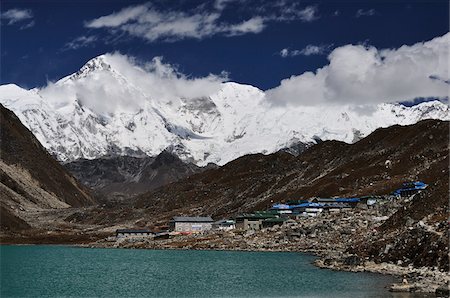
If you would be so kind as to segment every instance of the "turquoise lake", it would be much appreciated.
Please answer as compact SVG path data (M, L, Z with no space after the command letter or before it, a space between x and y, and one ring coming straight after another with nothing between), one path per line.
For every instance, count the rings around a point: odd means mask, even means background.
M0 246L1 270L1 297L392 297L384 287L393 281L392 277L366 273L337 272L317 268L311 264L315 257L299 253L267 252L186 251L164 250L93 249L63 246Z

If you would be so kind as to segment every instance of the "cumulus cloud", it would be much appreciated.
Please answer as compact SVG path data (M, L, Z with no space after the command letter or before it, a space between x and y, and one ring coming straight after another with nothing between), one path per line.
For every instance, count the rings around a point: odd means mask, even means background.
M301 8L297 4L293 5L280 6L276 6L268 4L263 4L256 10L258 14L254 14L253 10L247 11L251 16L234 23L230 23L222 18L222 14L229 3L236 0L216 0L213 5L213 9L195 9L190 11L158 10L149 3L125 8L120 11L91 20L85 23L86 28L99 29L106 29L115 35L118 31L124 32L132 36L142 38L148 41L153 42L158 40L167 41L173 41L190 38L200 39L216 35L233 36L252 33L254 34L259 33L266 27L269 22L283 22L296 20L300 20L306 22L310 22L318 18L318 10L316 6L309 6Z
M374 47L365 45L347 45L334 49L328 57L329 64L313 72L308 72L282 80L279 86L267 91L267 99L274 103L283 104L306 105L329 104L369 104L385 102L395 102L411 100L418 97L428 97L447 98L449 93L448 75L450 32L441 37L437 37L430 41L422 42L409 46L405 45L397 49L383 49L379 50Z
M22 24L20 28L21 29L26 29L31 27L34 26L33 15L32 11L29 9L23 9L13 8L1 13L0 17L1 19L6 21L7 25ZM22 23L27 22L24 24Z
M362 9L358 9L355 15L357 18L365 16L372 16L376 14L376 13L375 9L368 9L366 10Z
M69 78L56 83L50 83L41 90L41 94L57 109L66 107L68 103L76 101L100 114L107 115L121 110L136 111L150 101L160 101L166 104L177 104L180 98L196 98L208 96L218 91L222 82L227 80L226 73L215 75L211 74L204 77L189 77L177 70L175 66L168 63L164 63L162 57L155 57L149 62L139 62L135 58L115 53L103 55L90 61L76 74L77 78L73 80ZM93 68L96 74L90 74Z
M285 48L283 49L279 52L280 56L284 58L288 57L292 57L300 55L308 56L313 55L323 55L327 53L332 46L333 45L307 45L306 47L300 50L290 50L289 48Z

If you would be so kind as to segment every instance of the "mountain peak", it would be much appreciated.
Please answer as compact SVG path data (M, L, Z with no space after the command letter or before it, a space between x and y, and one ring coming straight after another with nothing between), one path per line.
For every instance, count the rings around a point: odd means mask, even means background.
M99 56L98 56L90 60L78 71L74 74L74 77L83 77L91 72L98 70L111 70L112 68L110 64L108 61L107 56L108 55L104 54Z
M308 144L319 138L323 140L337 140L350 143L369 134L379 127L386 127L396 124L406 125L415 123L423 119L449 119L449 106L437 101L424 103L411 107L393 104L374 105L361 110L347 106L271 106L265 98L265 93L256 87L230 82L225 83L204 97L193 97L188 89L186 97L178 85L155 78L152 85L142 78L141 68L137 67L123 67L128 61L123 55L105 54L91 59L76 73L56 82L56 91L46 89L26 90L13 85L0 86L0 102L15 112L20 119L49 151L63 161L71 161L79 158L94 159L109 154L116 156L137 152L156 157L165 148L174 148L172 153L182 160L193 162L198 165L205 165L211 162L222 165L243 155L254 153L271 153L296 144ZM167 100L166 93L176 88L180 89ZM163 154L160 158L166 157L170 161L170 157Z
M58 81L59 84L74 80L76 80L87 77L90 74L96 71L110 71L113 69L110 62L108 58L108 54L103 54L89 60L76 72L66 77L65 77Z

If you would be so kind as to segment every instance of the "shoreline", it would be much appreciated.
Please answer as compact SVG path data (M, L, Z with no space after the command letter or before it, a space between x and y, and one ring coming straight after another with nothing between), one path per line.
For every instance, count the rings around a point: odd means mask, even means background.
M91 227L74 230L64 229L50 233L41 230L20 234L0 234L0 244L21 245L67 245L77 247L100 248L127 248L131 249L241 251L256 252L294 252L311 254L318 258L313 262L317 267L341 271L379 273L408 279L408 287L401 287L397 290L430 293L435 292L439 287L448 286L450 278L444 267L438 267L439 261L422 262L419 255L414 256L414 245L431 241L437 245L438 240L443 241L446 234L430 224L424 219L418 222L410 221L405 225L395 229L382 229L387 218L397 210L396 202L386 202L377 209L356 209L334 214L324 214L317 217L286 220L282 225L276 225L259 230L209 230L200 234L178 235L168 235L168 239L148 237L137 237L117 238L113 236L114 230L111 226L98 227L96 230ZM449 257L438 245L434 257ZM429 250L421 250L422 256L430 256ZM408 246L400 245L412 240Z
M401 292L420 293L435 293L437 289L444 284L450 282L450 278L447 273L425 268L403 267L395 264L383 263L378 264L373 261L365 260L356 265L348 264L344 263L347 258L353 258L358 256L336 251L329 251L313 249L300 250L288 248L244 248L236 247L232 248L190 247L151 247L139 245L121 246L115 245L111 242L99 241L92 243L64 243L58 244L50 243L46 244L40 243L29 243L25 244L19 243L0 243L0 246L64 246L77 248L106 249L139 249L165 251L169 250L186 251L215 251L238 252L268 252L300 253L315 257L311 264L319 269L323 269L344 272L378 274L390 276L397 280L395 284L400 285L401 279L404 275L411 276L408 288ZM385 287L387 291L393 284L388 284ZM134 244L141 244L144 242L134 242ZM156 242L165 240L152 240ZM191 235L182 237L188 237L193 235Z
M310 249L300 249L292 247L279 247L275 248L255 247L216 247L209 245L208 241L202 240L198 241L199 247L191 247L187 245L182 246L178 245L172 246L170 245L172 241L177 244L184 243L179 239L174 238L163 240L153 240L153 243L144 241L135 241L131 243L123 243L119 244L111 242L99 242L88 244L82 244L77 246L88 248L112 248L135 249L166 250L187 250L243 252L279 252L300 253L310 255L316 259L311 263L318 268L336 271L359 273L367 273L388 275L394 278L395 282L391 284L386 284L385 289L397 292L435 293L437 289L450 282L450 278L447 273L429 268L415 268L411 266L405 267L398 265L387 263L375 263L374 261L363 259L358 256L341 251L332 250ZM405 288L400 281L407 275L408 284ZM400 286L394 290L392 290L392 286ZM180 236L188 238L191 236Z

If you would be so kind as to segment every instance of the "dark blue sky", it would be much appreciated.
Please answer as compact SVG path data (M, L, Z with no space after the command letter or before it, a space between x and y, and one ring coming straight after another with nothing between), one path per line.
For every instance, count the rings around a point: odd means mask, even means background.
M449 1L325 1L303 2L285 1L284 5L276 6L274 1L235 0L226 2L220 7L213 1L152 1L146 6L149 12L157 12L164 18L176 17L176 12L184 16L217 14L216 28L201 37L183 36L175 33L149 39L123 30L129 27L87 26L88 22L98 18L120 12L124 8L137 6L149 2L131 1L97 1L93 0L59 1L17 1L3 0L1 7L2 14L1 39L1 84L14 83L27 88L45 85L48 79L53 81L76 71L88 60L103 53L118 51L148 62L155 56L163 56L165 62L178 65L180 71L188 75L199 76L227 71L231 80L256 86L264 90L278 85L281 80L327 64L327 53L339 45L364 43L380 48L397 48L405 44L409 45L443 35L449 31ZM261 28L253 27L239 31L232 26L251 20L263 21ZM321 48L315 54L305 55L304 49L309 45ZM294 54L283 58L279 52L285 48ZM27 13L12 14L19 11Z

